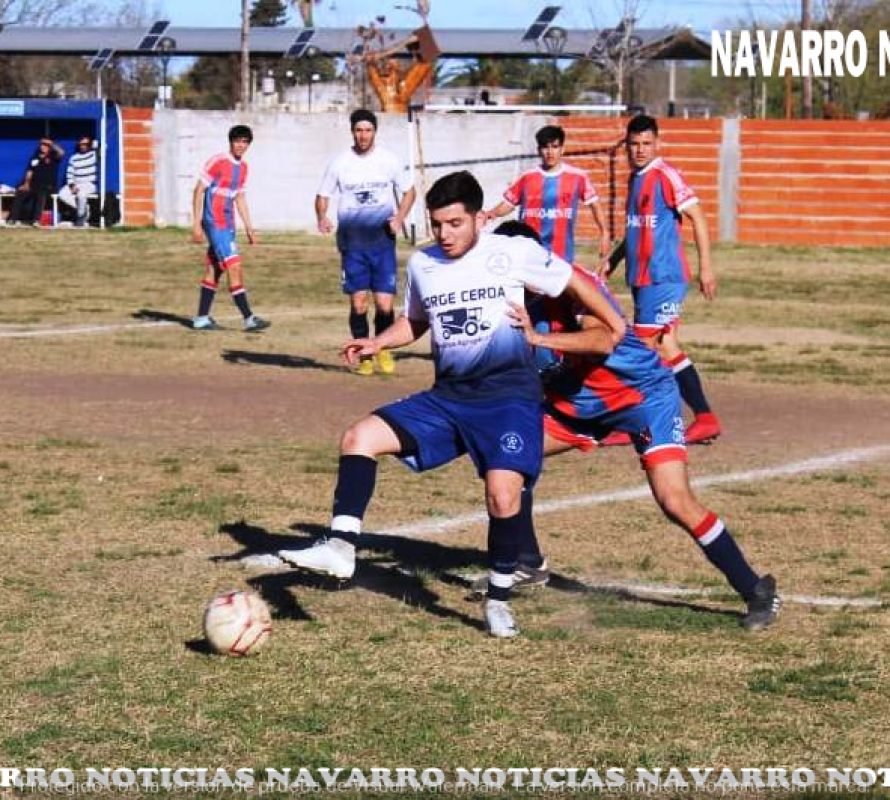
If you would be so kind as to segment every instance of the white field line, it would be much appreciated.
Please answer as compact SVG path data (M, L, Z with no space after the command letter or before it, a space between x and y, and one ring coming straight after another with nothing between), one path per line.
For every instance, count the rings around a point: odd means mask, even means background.
M181 323L169 320L142 321L83 325L37 326L25 328L13 326L0 326L0 338L30 338L114 333L125 330L158 328L165 327L183 327ZM285 317L297 315L302 312L294 311L276 311L274 317ZM217 317L222 322L240 322L240 317L232 315ZM232 331L241 330L239 326L231 328Z
M704 487L734 483L758 481L777 477L798 475L834 469L863 462L879 460L890 455L890 444L852 449L776 466L702 477L692 481L695 487ZM706 596L720 593L715 590L699 589L661 584L613 581L600 582L589 578L585 584L589 590L629 596ZM651 496L648 485L610 492L596 493L538 503L534 506L536 514L548 514L572 508L618 502L639 500ZM487 522L487 513L471 513L435 522L417 522L377 531L380 535L391 535L409 538L439 533ZM784 602L811 606L872 608L882 608L882 601L877 598L798 595L783 595ZM269 569L288 565L274 553L248 555L240 561L246 567Z
M835 469L865 461L879 460L884 457L890 457L890 445L880 445L871 447L852 449L776 466L695 478L691 483L697 488L734 483L759 481L782 476L791 476ZM536 515L548 514L574 508L649 498L651 494L647 484L638 487L614 491L589 494L535 503L534 510ZM443 533L454 529L487 522L486 512L475 512L438 521L416 522L378 531L382 534L409 537Z
M589 591L642 598L657 596L676 597L703 597L726 594L726 590L711 589L700 589L664 584L641 583L633 581L607 581L601 582L591 578L582 582ZM880 599L867 597L820 596L781 593L782 602L808 606L843 608L847 607L862 608L880 608L884 605Z

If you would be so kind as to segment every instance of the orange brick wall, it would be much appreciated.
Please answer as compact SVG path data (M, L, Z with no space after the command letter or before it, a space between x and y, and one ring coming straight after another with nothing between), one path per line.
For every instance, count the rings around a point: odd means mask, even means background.
M154 151L152 136L153 110L142 108L122 108L123 123L124 193L123 224L134 226L152 226L155 222L155 196Z
M566 129L566 159L577 166L588 170L601 197L601 204L615 236L620 236L623 230L628 168L624 149L621 145L627 120L579 117L558 117L552 121ZM661 155L678 167L699 196L708 221L712 239L716 239L719 220L719 196L718 189L719 153L722 135L722 121L718 119L659 119ZM593 227L589 214L584 214L578 222L580 239L590 241L593 234ZM600 150L594 155L571 156L574 151ZM691 226L685 225L686 234L691 235Z
M890 246L890 122L782 120L744 120L741 126L741 164L738 199L737 240L742 243L804 245Z

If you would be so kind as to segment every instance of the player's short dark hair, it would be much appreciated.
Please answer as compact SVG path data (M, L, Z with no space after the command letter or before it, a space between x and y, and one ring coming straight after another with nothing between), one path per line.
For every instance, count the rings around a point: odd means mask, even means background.
M354 130L357 124L365 121L370 123L376 131L378 125L377 116L372 111L365 109L355 109L350 116L350 129Z
M429 190L425 197L427 208L432 211L457 203L462 203L467 211L472 214L479 212L483 204L483 190L475 177L467 170L447 174L436 181Z
M541 236L531 226L524 222L517 220L508 220L498 225L493 232L494 234L512 237L520 236L529 238L541 245Z
M228 133L228 139L230 144L239 139L245 139L249 142L253 142L253 134L251 128L246 125L240 124L232 127Z
M555 125L547 125L538 130L535 135L536 141L539 149L551 143L555 142L560 145L563 145L565 141L565 132L562 127Z
M633 134L638 134L650 131L657 137L659 133L658 126L656 119L648 115L640 114L631 118L627 124L626 133L627 139Z

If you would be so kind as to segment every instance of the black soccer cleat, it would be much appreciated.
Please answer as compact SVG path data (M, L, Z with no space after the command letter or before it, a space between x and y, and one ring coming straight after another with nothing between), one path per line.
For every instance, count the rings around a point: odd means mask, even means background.
M752 595L747 601L747 612L742 619L742 624L745 629L751 631L756 631L767 627L775 621L779 613L782 603L777 591L776 582L773 576L766 575L761 577L755 586Z

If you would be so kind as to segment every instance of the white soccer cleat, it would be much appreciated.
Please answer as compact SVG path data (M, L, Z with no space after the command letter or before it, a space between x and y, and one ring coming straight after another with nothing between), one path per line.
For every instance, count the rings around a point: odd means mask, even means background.
M333 537L320 539L308 548L297 550L278 550L278 556L291 565L317 573L330 576L342 580L350 579L355 571L355 546L340 538Z
M519 630L508 602L499 600L487 599L484 604L484 618L487 631L492 636L498 638L512 638L518 635Z

